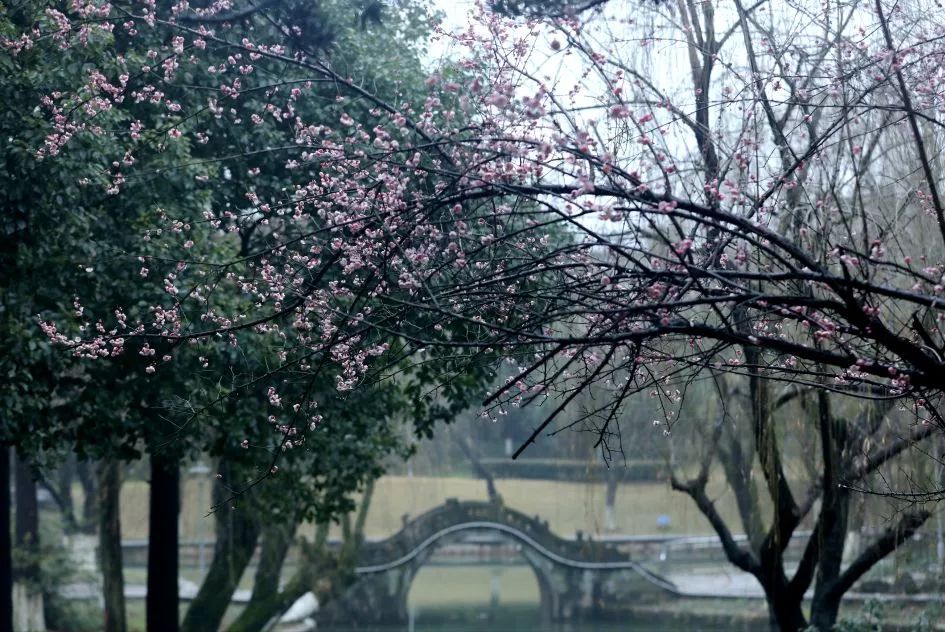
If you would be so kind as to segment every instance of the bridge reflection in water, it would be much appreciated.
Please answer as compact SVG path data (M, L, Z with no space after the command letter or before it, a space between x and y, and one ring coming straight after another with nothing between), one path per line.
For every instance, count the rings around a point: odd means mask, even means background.
M606 617L608 611L631 600L638 601L657 598L675 590L672 583L640 565L612 544L587 539L569 540L553 534L545 522L493 502L462 502L450 500L407 523L401 531L386 540L365 543L361 549L356 570L359 578L341 598L331 602L319 616L320 624L403 624L409 620L408 597L412 583L420 569L430 561L437 549L446 545L490 546L502 541L521 555L534 574L538 586L541 620L547 622L573 620L598 620Z

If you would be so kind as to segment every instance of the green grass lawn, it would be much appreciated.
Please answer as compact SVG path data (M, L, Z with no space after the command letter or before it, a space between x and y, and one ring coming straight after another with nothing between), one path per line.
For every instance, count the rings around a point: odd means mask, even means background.
M529 515L537 515L549 521L551 528L560 535L571 536L578 530L595 534L604 533L604 485L577 482L513 479L500 479L495 482L506 505ZM463 500L486 500L485 484L481 480L452 477L421 477L387 476L378 481L366 528L369 536L383 537L399 530L403 514L415 516L452 498ZM711 533L711 528L686 495L671 490L667 484L637 482L620 485L616 505L618 532L626 534L645 534L657 532L656 517L666 513L673 522L668 533L684 535ZM213 537L213 517L208 515L210 485L204 485L201 499L196 482L190 480L185 482L181 520L181 538ZM121 500L122 531L124 539L143 539L147 537L147 483L133 480L123 484ZM717 506L721 514L734 525L738 525L733 495L726 492L717 497Z
M497 479L496 485L506 505L529 515L537 515L549 522L552 529L560 535L571 536L577 530L596 534L604 532L605 489L603 484L576 482L515 479ZM487 500L484 481L472 479L421 477L385 477L378 482L367 525L369 535L382 536L399 530L403 513L414 516L442 503L448 498L467 500ZM657 515L666 514L672 518L671 533L688 534L712 533L710 526L687 497L670 489L667 483L625 483L618 488L616 507L618 532L628 534L657 533ZM726 518L735 518L736 510L731 494L719 499L719 509Z

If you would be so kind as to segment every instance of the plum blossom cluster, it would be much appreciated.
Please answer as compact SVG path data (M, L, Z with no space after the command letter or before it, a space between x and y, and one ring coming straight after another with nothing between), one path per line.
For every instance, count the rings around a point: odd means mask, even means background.
M427 78L424 96L399 102L383 98L320 59L207 18L240 10L228 1L198 11L181 2L166 16L147 3L125 18L125 32L159 29L171 37L142 41L141 61L122 72L91 71L81 88L45 99L53 131L40 155L55 157L78 134L104 133L95 119L130 102L162 109L164 129L132 123L133 146L172 139L204 144L215 121L284 138L284 144L249 147L245 155L280 152L278 173L248 173L287 179L288 187L268 192L247 183L241 206L205 209L198 218L168 218L148 233L180 258L141 266L141 283L156 283L156 303L115 323L77 314L79 334L63 333L58 323L42 324L49 338L88 358L112 356L132 347L148 358L156 353L152 336L171 346L185 340L265 336L276 342L283 366L305 370L331 363L340 389L355 389L392 349L440 348L507 356L519 374L492 394L493 412L555 394L563 406L589 384L607 385L611 419L629 394L712 368L849 390L869 388L921 402L936 418L945 376L945 296L945 215L940 182L930 162L945 106L945 21L930 20L923 3L827 3L792 0L784 6L708 8L702 24L681 27L669 7L651 7L647 20L626 19L616 0L600 12L538 21L511 20L479 8L461 32L438 34L454 44L455 57ZM103 5L85 16L77 7L53 21L72 46L84 38L70 23L111 24L115 11ZM223 262L198 253L251 225L258 239L252 248ZM126 152L111 168L110 193L149 161ZM314 118L307 104L327 82L336 93L331 118ZM810 15L810 28L786 29L780 10ZM3 45L20 53L39 40L27 32ZM206 90L188 92L176 78L185 67Z

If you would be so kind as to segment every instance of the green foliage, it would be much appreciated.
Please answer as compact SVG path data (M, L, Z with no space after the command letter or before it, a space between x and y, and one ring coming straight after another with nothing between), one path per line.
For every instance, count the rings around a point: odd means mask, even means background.
M889 628L891 623L896 625L896 629L909 630L913 632L929 632L938 628L936 622L940 620L941 612L941 606L937 604L932 604L919 614L912 625L903 624L901 620L895 621L891 620L887 613L888 605L872 599L863 604L859 613L851 616L841 617L833 627L832 632L880 632ZM809 632L816 632L812 628Z
M147 305L137 277L142 228L148 226L165 196L197 206L205 196L187 179L130 182L129 196L110 196L105 189L109 182L107 162L120 146L113 134L84 135L75 139L63 155L41 161L35 157L51 127L42 115L41 98L53 90L75 88L84 80L86 64L115 65L112 38L98 35L84 48L26 50L15 56L0 52L0 132L6 140L0 186L2 213L0 341L6 351L0 359L0 372L10 384L0 397L7 414L0 423L0 437L14 441L23 451L47 458L72 449L93 457L114 451L125 459L139 456L137 445L150 431L139 413L143 396L155 387L140 380L143 363L132 357L94 364L72 360L62 349L51 349L38 324L38 318L66 318L77 295L91 311L108 313L119 305ZM11 33L19 23L45 22L43 3L23 2L0 10L0 32ZM101 112L96 120L100 126L120 129L139 113L133 110ZM186 159L186 147L166 147L155 166L172 165Z
M102 630L102 612L97 602L90 600L72 600L52 595L44 604L47 622L57 621L62 623L56 629L62 632L96 632Z
M834 632L881 632L884 628L884 621L885 609L881 602L874 600L869 600L863 606L862 612L854 617L845 617L840 619L834 626Z
M206 97L220 90L214 79L187 67L160 88L180 107L178 113L131 99L93 116L102 133L76 135L57 155L38 162L36 152L53 130L40 102L50 92L80 93L93 67L110 78L129 72L131 85L153 80L137 70L153 63L146 52L164 36L159 30L144 30L132 39L118 27L111 33L94 31L87 46L60 47L48 39L15 55L0 51L0 130L7 142L0 185L3 213L0 256L0 343L9 352L0 356L0 372L10 384L0 396L7 414L0 422L0 438L12 440L41 465L50 465L70 450L85 458L139 459L144 452L173 451L182 459L203 451L233 463L232 502L251 504L268 520L286 517L327 520L351 509L350 494L378 475L386 455L406 455L399 420L409 413L418 436L430 436L436 421L451 421L492 375L487 367L465 372L465 359L444 355L409 371L402 357L366 377L364 388L353 394L338 393L325 361L285 358L285 341L278 336L233 334L231 346L218 339L192 344L154 343L155 356L140 356L143 340L130 341L123 356L93 362L71 358L63 349L51 349L37 319L60 322L69 335L81 335L72 300L80 296L85 318L108 321L120 306L132 321L166 299L161 282L142 282L184 272L174 252L182 238L195 237L186 272L198 278L217 274L225 308L253 304L218 262L263 251L282 227L246 204L247 193L291 203L293 178L284 165L295 134L291 120L256 126L237 124L254 116L269 117L271 106L294 86L305 86L307 96L293 105L305 121L336 122L343 111L366 122L371 104L339 101L333 86L307 83L304 75L290 76L278 61L259 60L243 97L213 114ZM379 21L362 19L372 4L280 2L266 16L254 15L223 28L229 38L251 30L258 39L285 39L279 23L299 28L287 44L291 50L326 55L332 65L392 103L417 99L426 92L420 57L428 24L423 3L407 2L383 8ZM0 7L0 35L13 35L29 24L49 24L44 2L25 0ZM286 401L314 401L326 422L308 432L307 411L279 410L266 401L266 388L275 387ZM175 126L201 126L206 143L170 139L166 131ZM231 209L235 218L229 225L212 225L203 218L209 209ZM160 231L169 217L180 219L182 236ZM279 425L297 425L305 436L285 436ZM137 140L127 132L136 120L144 129ZM81 108L75 99L61 106Z

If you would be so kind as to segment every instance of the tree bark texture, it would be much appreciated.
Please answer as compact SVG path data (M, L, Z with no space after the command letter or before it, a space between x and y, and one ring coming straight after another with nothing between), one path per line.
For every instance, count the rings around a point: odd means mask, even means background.
M495 502L499 497L494 478L491 472L482 463L480 459L471 446L467 443L466 439L458 435L454 435L455 440L463 453L469 460L475 474L486 482L487 496L491 502Z
M825 392L815 392L816 415L821 455L819 470L801 502L797 502L790 491L784 474L766 385L753 375L749 377L751 406L748 412L753 447L764 476L757 483L772 502L773 515L770 526L762 528L760 505L755 484L751 476L754 457L743 450L739 435L721 431L731 425L718 425L706 452L698 476L688 481L671 478L672 487L688 494L714 528L731 563L754 576L764 590L769 612L771 628L779 632L796 632L807 629L803 596L813 584L814 592L810 607L810 628L825 632L833 628L844 596L862 575L913 535L932 514L924 509L907 512L844 567L843 552L850 526L850 492L841 482L860 479L928 435L915 432L880 449L867 466L853 465L843 459L846 451L862 442L862 427L870 434L878 428L889 407L868 408L854 420L845 420L835 415ZM735 493L743 525L749 536L748 546L739 546L706 491L710 463L716 457L720 459L728 482ZM802 519L810 513L819 497L822 501L814 528L797 568L790 578L785 569L784 552Z
M216 541L212 560L208 571L195 598L188 608L181 629L185 632L201 632L205 630L218 630L242 575L254 553L260 532L260 526L249 505L239 506L219 505L225 499L223 487L217 484L214 488L214 504L218 506L215 516ZM222 460L218 472L227 472L227 464Z
M616 511L615 506L617 493L619 482L617 471L612 467L608 467L606 474L604 527L606 531L616 531L618 526L616 520Z
M94 534L98 521L98 497L95 470L93 463L87 460L77 461L76 468L76 473L82 487L84 496L82 511L82 520L80 524L80 530L85 533Z
M54 479L40 476L37 483L47 490L60 510L63 522L63 528L66 535L74 533L78 530L78 523L76 519L74 503L72 498L71 491L75 457L70 454L68 459L58 468Z
M104 632L127 632L127 623L124 590L120 513L121 466L118 460L102 460L98 468L98 497L96 504L99 509L99 547L100 563L103 579L104 621Z
M316 572L312 569L299 569L282 590L262 600L250 602L237 619L227 630L227 632L260 632L270 620L284 612L296 601L312 589ZM324 603L320 598L319 605L323 607Z
M37 484L28 461L17 453L15 461L15 502L16 510L15 533L15 546L20 558L14 566L14 606L15 628L28 631L45 629L39 558L39 517L37 499Z
M294 522L283 526L275 524L265 526L261 533L261 549L259 563L255 575L253 589L250 601L235 622L229 627L229 632L256 632L262 629L269 620L283 612L311 588L311 574L301 568L280 592L279 581L283 564L297 526Z
M70 523L70 529L75 530L78 526L75 514L75 508L72 496L72 485L76 470L76 458L74 454L70 454L66 461L58 468L55 484L59 498L58 503L66 521Z
M273 524L265 526L262 531L262 536L260 558L255 574L251 601L261 601L269 599L279 593L279 580L286 555L290 546L297 525L294 522L290 524Z
M768 604L772 632L799 632L807 628L807 623L803 610L802 599L798 599L780 592L777 587L770 586L763 586Z
M146 608L146 625L148 632L176 632L179 628L178 550L179 539L178 522L180 503L179 461L171 457L151 455L148 566Z
M11 479L10 446L5 443L0 443L0 632L13 632L13 584L11 522L11 500L10 489Z

